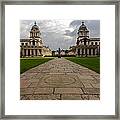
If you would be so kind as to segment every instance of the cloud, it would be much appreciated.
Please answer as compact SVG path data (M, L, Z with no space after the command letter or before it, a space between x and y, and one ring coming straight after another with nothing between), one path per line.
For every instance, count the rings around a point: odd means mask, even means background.
M75 29L79 27L81 24L81 20L75 20L71 22L69 26Z
M68 30L65 30L65 34L64 35L73 37L76 36L77 32L77 29L76 29L72 31Z
M64 36L64 39L67 40L73 38L70 36Z

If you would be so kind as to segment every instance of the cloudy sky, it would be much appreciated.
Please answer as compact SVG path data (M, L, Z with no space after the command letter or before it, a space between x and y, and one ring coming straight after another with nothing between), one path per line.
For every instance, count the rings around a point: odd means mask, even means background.
M77 32L81 24L82 20L25 20L21 20L20 23L20 38L29 38L29 33L31 29L31 28L34 24L35 21L39 27L41 32L41 35L44 45L47 46L53 50L57 50L60 46L61 49L69 49L69 47L75 45L77 36ZM86 26L87 26L90 31L90 37L100 37L100 21L98 20L84 20Z

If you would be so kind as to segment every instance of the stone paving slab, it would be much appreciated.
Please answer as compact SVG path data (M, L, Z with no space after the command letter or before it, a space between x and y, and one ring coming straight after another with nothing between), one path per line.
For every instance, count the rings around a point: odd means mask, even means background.
M81 95L82 99L85 100L93 100L91 99L95 100L99 100L100 99L99 95Z
M20 91L20 95L32 95L34 91L35 88L21 88Z
M82 82L85 88L93 88L92 84L89 82Z
M36 99L34 100L60 100L60 94L55 94L57 95L53 94L48 94L50 95L33 95L31 98L32 100Z
M31 85L30 83L29 88L37 88L38 84L38 82L31 82Z
M83 94L82 90L80 89L82 88L55 88L55 90L54 94L57 94L55 93L60 94Z
M82 96L77 94L78 95L74 94L62 94L61 97L61 99L66 100L82 100L83 99Z
M90 84L95 88L100 88L100 83L95 84L95 83Z
M53 92L53 88L37 88L34 92L34 94L52 94Z
M21 88L27 88L31 83L27 80L21 80L20 84Z
M54 59L49 61L45 63L31 69L27 71L20 75L20 99L23 100L99 100L100 98L100 74L97 73L87 68L72 62L63 58L56 58Z
M20 95L20 99L23 100L32 100L31 97L32 99L32 94L30 95Z
M100 89L98 88L82 88L85 95L86 94L99 94L100 93Z

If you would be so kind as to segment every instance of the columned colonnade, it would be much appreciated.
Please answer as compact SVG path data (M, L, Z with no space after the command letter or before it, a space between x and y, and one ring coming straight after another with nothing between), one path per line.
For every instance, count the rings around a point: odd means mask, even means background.
M25 57L29 56L27 57L32 56L41 56L42 55L41 52L42 54L42 49L37 49L39 48L35 49L36 48L31 49L30 47L30 49L26 48L21 48L21 57Z
M95 48L76 48L76 55L81 56L99 56L100 55L100 51L99 47Z

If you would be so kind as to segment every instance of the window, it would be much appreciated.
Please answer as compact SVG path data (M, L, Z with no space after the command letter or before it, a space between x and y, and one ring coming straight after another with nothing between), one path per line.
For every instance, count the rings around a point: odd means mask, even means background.
M29 43L25 43L26 47L28 44Z

